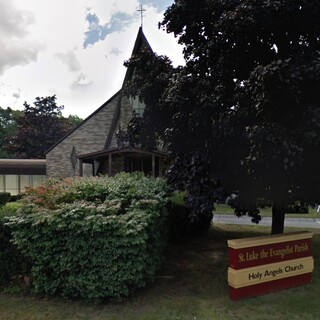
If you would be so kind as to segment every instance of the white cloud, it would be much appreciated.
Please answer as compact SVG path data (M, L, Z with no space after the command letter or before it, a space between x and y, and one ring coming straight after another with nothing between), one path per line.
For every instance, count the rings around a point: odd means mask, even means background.
M67 65L70 71L75 72L79 71L81 70L81 66L80 63L77 58L74 51L69 51L65 53L57 53L55 56L60 60Z
M110 54L118 56L122 53L118 48L114 47L110 50Z
M18 99L19 99L21 95L21 91L18 87L17 90L17 91L13 93L12 92L12 97Z
M39 51L44 49L44 46L30 36L28 29L34 22L33 14L25 10L20 10L15 7L12 1L0 0L0 10L1 14L0 25L0 76L8 68L18 65L25 65L32 61L36 61Z
M91 86L93 83L93 81L89 80L88 80L86 75L82 73L81 72L73 82L72 81L71 88L73 90L86 88L85 87Z
M27 28L29 24L35 22L31 13L23 10L18 10L14 7L10 1L1 0L0 3L1 16L0 25L0 34L2 38L5 35L20 37L24 37L27 33L26 26Z
M46 96L56 94L58 104L65 106L64 115L75 114L83 118L92 113L121 88L126 69L123 65L123 61L130 58L140 23L139 6L141 1L135 0L0 0L0 84L5 82L5 86L0 86L0 106L23 109L23 102L33 103L37 96ZM171 4L174 0L144 0L144 32L154 51L160 54L166 54L177 63L181 63L181 51L178 47L174 38L157 28L158 21L162 20L163 7ZM97 28L97 33L95 37L85 33L91 30L89 23L86 19L89 13L97 17L92 17L92 29ZM85 39L91 39L92 43L84 48Z
M1 82L0 85L0 101L3 100L9 99L13 103L10 105L13 109L16 105L16 104L20 97L21 93L21 92L20 88L5 84L6 83ZM3 105L2 107L6 108L9 105Z

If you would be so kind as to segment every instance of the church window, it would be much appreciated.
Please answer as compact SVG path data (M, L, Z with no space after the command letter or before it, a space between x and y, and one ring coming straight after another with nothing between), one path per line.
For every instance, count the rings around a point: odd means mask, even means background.
M137 96L134 97L130 96L129 99L130 103L132 107L132 109L138 117L142 117L145 109L145 105L144 102L140 101L139 97Z

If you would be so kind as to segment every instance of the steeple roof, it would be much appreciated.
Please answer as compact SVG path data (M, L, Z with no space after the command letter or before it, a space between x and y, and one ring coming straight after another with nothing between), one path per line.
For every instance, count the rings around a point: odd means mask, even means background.
M135 42L131 56L132 57L140 51L143 47L151 51L152 51L152 49L148 41L143 32L142 27L139 27L138 33L136 38ZM125 82L131 79L133 74L134 70L133 68L129 67L126 72L122 87L125 83Z
M117 103L108 132L105 144L105 149L110 148L111 141L115 131L117 122L119 117L121 106L122 93L122 89L124 85L127 81L131 79L134 72L134 67L128 67L126 72L122 86L120 90L107 101L103 105L90 115L81 123L76 127L59 140L59 141L46 151L46 155L49 152L69 136L85 123L93 117L102 109L108 106L109 103L115 99L117 99ZM138 53L143 47L151 51L153 51L143 32L142 27L139 28L133 49L131 57Z

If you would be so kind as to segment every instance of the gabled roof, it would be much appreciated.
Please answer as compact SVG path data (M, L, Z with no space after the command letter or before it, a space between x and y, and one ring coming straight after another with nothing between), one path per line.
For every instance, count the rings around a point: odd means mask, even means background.
M57 142L46 151L45 154L46 154L56 147L59 144L69 136L86 122L94 116L103 108L112 101L115 97L121 93L121 89L115 94L101 106L95 111L85 119L78 125L70 131Z
M151 47L142 30L142 27L140 27L137 35L136 39L131 56L132 57L140 51L142 47L146 47L144 48L151 50L149 51L153 51ZM127 70L122 86L123 87L126 82L131 79L134 71L134 69L129 67Z
M106 137L105 148L109 148L111 140L116 128L116 124L120 113L121 103L121 92L123 87L126 82L131 79L134 71L134 69L129 67L126 72L122 86L122 88L99 108L89 116L77 126L69 132L56 143L48 149L45 153L46 154L48 153L64 140L91 118L109 103L118 95L120 95L115 112L113 116L112 122L108 133ZM142 27L140 27L136 38L131 57L136 54L140 51L142 47L144 47L152 51L152 49L145 36L142 30Z
M120 115L121 109L121 101L122 97L121 92L119 98L117 102L117 106L114 113L111 125L110 126L109 131L107 135L105 145L105 149L109 149L111 144L112 138L115 132L117 123ZM143 47L147 49L152 51L152 49L144 34L141 26L138 31L138 33L135 42L131 56L132 57L140 51ZM134 72L134 68L133 67L129 67L126 72L122 86L122 88L123 88L126 82L132 78Z

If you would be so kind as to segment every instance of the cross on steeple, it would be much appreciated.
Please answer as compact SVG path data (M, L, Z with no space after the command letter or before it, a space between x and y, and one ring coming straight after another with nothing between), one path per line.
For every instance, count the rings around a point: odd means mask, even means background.
M147 11L144 9L143 8L142 4L140 7L141 8L136 11L140 12L141 24L141 29L143 26L143 12Z

